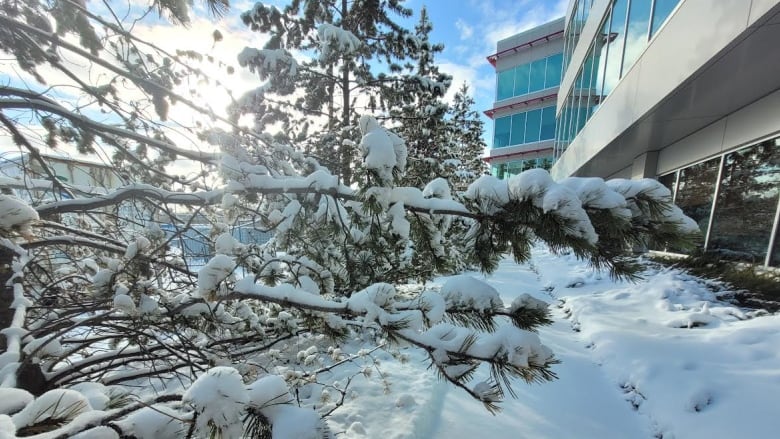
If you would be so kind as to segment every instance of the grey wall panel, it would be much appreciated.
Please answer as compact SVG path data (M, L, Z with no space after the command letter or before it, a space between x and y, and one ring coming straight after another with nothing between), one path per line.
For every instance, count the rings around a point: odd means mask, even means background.
M632 166L629 166L616 172L610 175L605 178L606 180L618 178L629 179L633 178L632 177Z
M778 4L776 0L751 0L750 4L751 2L749 17L749 25L754 25L757 21L774 7Z
M780 130L780 90L728 116L723 144L725 149L730 149L750 143L754 142L759 139L778 133Z
M637 90L636 103L638 112L644 114L678 87L695 72L706 64L719 52L728 45L747 28L750 2L743 0L689 0L682 3L676 12L654 38L638 61L641 66L640 72L632 71L628 76L638 74L641 85Z
M662 149L659 153L657 169L657 175L662 175L677 169L719 154L723 151L723 140L726 127L726 119L724 118L696 132L676 143L666 148Z

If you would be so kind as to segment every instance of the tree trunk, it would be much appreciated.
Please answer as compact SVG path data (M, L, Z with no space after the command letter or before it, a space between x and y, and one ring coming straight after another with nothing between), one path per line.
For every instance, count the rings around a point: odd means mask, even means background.
M14 299L13 286L8 283L13 273L11 266L15 253L4 247L0 247L0 329L8 328L11 324L13 318L14 312L10 307ZM5 352L7 349L7 343L6 336L0 334L0 352Z
M350 112L351 114L350 101L349 61L345 55L342 59L342 75L341 79L342 97L342 108L341 127L344 128L348 127L350 123ZM351 147L342 143L339 148L340 154L340 173L342 177L344 185L349 186L351 183L351 165L353 152ZM348 27L347 19L349 15L347 0L342 0L342 27L346 30Z

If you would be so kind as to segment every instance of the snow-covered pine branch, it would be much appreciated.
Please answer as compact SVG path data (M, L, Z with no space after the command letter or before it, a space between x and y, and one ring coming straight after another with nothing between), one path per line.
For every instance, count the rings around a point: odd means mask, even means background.
M233 118L219 116L206 104L171 91L176 80L202 74L183 60L200 54L166 52L135 37L118 23L88 11L85 3L65 0L54 17L45 3L26 2L26 13L0 15L9 32L0 32L0 47L12 51L20 68L36 77L58 71L93 104L83 111L50 89L1 88L4 129L31 155L39 145L60 143L98 153L122 172L124 186L103 191L82 190L88 186L59 182L53 169L0 183L23 196L0 206L1 263L0 323L6 350L0 357L0 413L0 436L168 438L252 434L276 437L328 437L327 418L354 396L351 385L381 370L371 353L415 350L428 360L433 372L495 411L517 381L536 382L554 379L556 358L534 331L550 322L547 305L526 295L504 304L495 290L471 276L453 276L440 288L426 281L475 267L490 272L505 253L525 261L532 242L541 240L559 252L569 250L618 276L631 276L634 268L622 254L650 240L675 244L695 228L672 206L668 192L655 181L553 180L543 171L530 171L503 182L462 168L474 156L434 148L437 144L462 145L440 99L451 79L435 68L433 56L440 47L427 41L431 25L423 16L413 35L394 23L379 3L356 2L347 10L320 2L295 2L282 10L257 3L243 18L248 27L272 34L266 48L244 50L238 61L268 82L238 101L231 117L250 114L258 127L279 123L286 132L271 134L239 127ZM194 127L186 149L168 137L174 101L223 126ZM110 74L133 91L108 83L88 84L61 61L71 55ZM368 57L394 63L415 61L413 70L383 76L370 71ZM386 122L354 112L356 96L370 96L367 108L388 108ZM172 176L169 167L175 158L187 158L201 168L188 177ZM156 6L186 22L187 3L162 1ZM24 117L10 117L11 110L28 114L47 131L38 139ZM290 55L303 49L322 55L300 63ZM307 92L280 107L272 99L292 96L300 86ZM59 190L68 196L30 197L31 193ZM273 235L267 241L244 235L259 231ZM329 117L321 127L310 119L313 114ZM411 123L435 119L435 128ZM403 16L407 10L395 3L393 12ZM208 143L222 152L201 151Z

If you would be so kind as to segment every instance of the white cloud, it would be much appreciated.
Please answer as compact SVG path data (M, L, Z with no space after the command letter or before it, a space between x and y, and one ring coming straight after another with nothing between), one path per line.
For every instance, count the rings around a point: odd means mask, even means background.
M460 34L460 40L466 40L470 39L473 35L473 28L461 19L457 19L455 23L455 27L459 30Z

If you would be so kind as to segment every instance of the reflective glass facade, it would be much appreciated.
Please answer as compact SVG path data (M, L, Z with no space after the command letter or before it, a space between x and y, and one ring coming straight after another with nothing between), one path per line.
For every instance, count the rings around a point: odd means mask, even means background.
M585 23L589 15L590 10L592 6L593 0L577 0L572 10L573 12L567 24L564 36L564 70L566 68L576 46Z
M647 45L650 39L669 17L681 0L613 0L599 26L600 30L589 44L585 59L579 68L573 85L566 93L566 98L557 121L555 153L556 158L560 155L604 100L612 91L631 68ZM587 18L591 3L587 0L578 0L565 35L564 65L568 67L584 23L580 23L578 17Z
M502 117L496 118L493 143L493 148L498 148L555 139L555 106L549 106Z
M563 56L562 52L548 57L536 60L530 63L523 64L497 73L496 101L498 101L539 91L560 86Z
M539 158L522 160L516 160L504 163L492 165L491 170L492 175L500 179L508 178L513 175L516 175L526 170L535 168L550 169L552 165L552 158L548 157L543 157Z
M780 137L758 143L659 177L660 181L670 184L674 192L675 202L685 213L697 222L706 238L706 249L717 251L731 258L761 264L767 263L774 266L780 266L780 245L777 241L778 217L780 209Z

